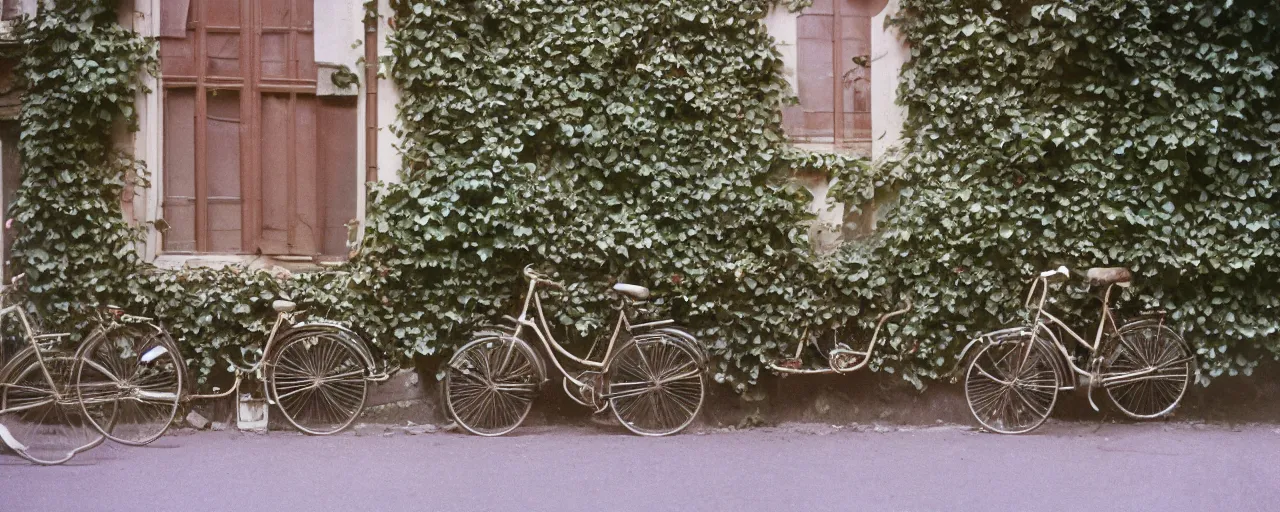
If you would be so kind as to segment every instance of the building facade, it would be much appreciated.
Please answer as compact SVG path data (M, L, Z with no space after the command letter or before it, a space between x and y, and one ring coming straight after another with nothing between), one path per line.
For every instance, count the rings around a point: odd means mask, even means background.
M156 223L140 250L160 266L243 263L311 266L344 260L350 228L363 222L367 181L396 181L400 164L393 124L399 98L394 84L367 65L387 55L389 0L377 0L378 19L366 18L365 0L122 0L119 23L158 41L160 69L137 102L140 131L119 133L119 144L144 161L151 174L151 185L125 200L125 213L138 223ZM879 158L897 141L902 114L894 104L898 70L908 54L895 35L885 29L884 18L896 10L896 0L815 0L812 6L795 13L780 9L766 17L766 27L778 42L786 76L799 101L782 107L785 128L796 144L809 150L844 152ZM18 185L17 120L19 92L6 89L12 81L12 62L0 62L0 161L5 199ZM841 208L825 208L826 178L812 175L800 179L813 192L822 225L844 224ZM3 0L4 18L36 13L38 0ZM829 244L840 234L827 232L818 245Z

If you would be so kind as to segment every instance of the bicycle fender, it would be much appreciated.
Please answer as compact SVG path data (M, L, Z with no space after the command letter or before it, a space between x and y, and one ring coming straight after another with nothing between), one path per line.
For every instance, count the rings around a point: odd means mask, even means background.
M16 440L4 424L0 423L0 440L12 450L16 452L23 452L29 448Z

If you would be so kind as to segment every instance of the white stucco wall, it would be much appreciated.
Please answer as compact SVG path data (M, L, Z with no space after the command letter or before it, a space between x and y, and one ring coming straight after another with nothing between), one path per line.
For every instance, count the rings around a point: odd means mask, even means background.
M776 7L767 16L764 21L766 29L771 36L776 40L776 47L781 54L784 66L783 73L793 92L797 90L797 20L798 14L793 13L782 7Z
M161 85L157 76L147 74L143 76L144 91L140 91L134 101L140 129L131 135L134 157L143 161L150 174L149 188L135 190L132 211L132 220L139 222L152 222L158 219L163 195L162 154L163 140L161 103L162 95ZM160 27L159 11L162 0L134 0L132 12L127 12L127 3L123 5L119 17L122 25L131 28L143 36L154 37L159 35ZM144 242L138 249L145 260L152 261L157 257L161 243L160 233L154 229L149 229Z
M910 58L910 49L901 38L897 29L885 27L885 22L888 17L896 15L899 9L899 0L890 0L883 11L872 19L871 38L872 154L873 161L878 160L887 153L893 150L900 142L906 112L904 108L896 103L900 72L903 66Z
M358 63L364 55L364 9L362 0L316 0L314 27L314 53L319 72L317 85L318 95L354 95L359 93L359 87L351 87L340 89L333 85L331 77L335 70L344 68L357 74L363 79Z
M397 106L400 100L400 92L390 78L381 78L378 84L378 143L377 148L378 181L399 182L399 171L403 163L399 151L400 139L391 129L398 121ZM377 45L377 53L380 59L391 56L387 43L387 36L392 32L387 21L394 15L389 5L389 0L378 0L379 14Z

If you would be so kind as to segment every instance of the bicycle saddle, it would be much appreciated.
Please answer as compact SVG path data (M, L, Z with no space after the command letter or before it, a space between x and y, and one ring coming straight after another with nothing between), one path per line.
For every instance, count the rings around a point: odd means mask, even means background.
M1086 281L1092 286L1102 286L1114 284L1126 285L1132 281L1132 274L1127 268L1117 267L1109 268L1091 268L1086 271Z
M277 312L289 312L293 311L296 307L296 303L286 300L275 300L272 304L273 309Z
M618 283L613 286L613 291L626 295L638 300L642 300L647 299L650 295L650 291L648 288L641 286L622 283Z

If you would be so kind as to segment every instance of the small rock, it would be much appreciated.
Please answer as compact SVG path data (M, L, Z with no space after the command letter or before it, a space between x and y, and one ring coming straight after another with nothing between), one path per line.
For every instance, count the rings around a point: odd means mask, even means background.
M433 424L426 424L422 425L412 425L404 428L405 433L409 435L418 435L435 433L439 430L437 426Z
M816 412L820 415L824 415L828 413L832 408L831 404L827 399L825 395L820 395L815 401L814 407Z
M210 421L194 410L189 412L185 419L188 425L198 430L204 430L210 426Z
M459 427L457 423L456 422L452 422L441 428L445 431L450 432L457 431Z
M228 429L228 424L224 422L211 422L211 430L216 431L224 431Z

